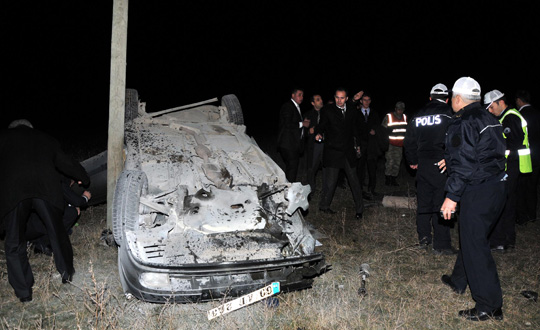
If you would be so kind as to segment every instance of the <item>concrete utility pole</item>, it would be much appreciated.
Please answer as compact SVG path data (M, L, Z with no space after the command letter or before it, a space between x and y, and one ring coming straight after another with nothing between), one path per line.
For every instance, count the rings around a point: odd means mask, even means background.
M112 203L117 179L123 167L124 120L125 105L126 71L127 37L128 9L128 0L114 0L113 5L112 35L111 44L111 64L110 87L109 117L108 140L107 177L107 225L108 229L112 229Z

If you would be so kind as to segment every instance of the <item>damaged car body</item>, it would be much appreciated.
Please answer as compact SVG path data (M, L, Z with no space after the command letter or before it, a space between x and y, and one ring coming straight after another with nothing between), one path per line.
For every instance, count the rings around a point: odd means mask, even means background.
M315 251L317 241L300 212L308 208L309 186L288 182L279 166L257 146L256 142L246 134L240 105L235 95L226 95L221 100L221 106L204 103L171 109L155 113L146 113L144 103L139 102L136 91L128 89L131 99L126 105L125 142L125 164L117 182L112 209L114 238L119 246L118 258L120 278L125 292L145 301L161 303L203 301L243 295L273 282L279 282L283 291L310 288L315 277L329 270L322 254Z

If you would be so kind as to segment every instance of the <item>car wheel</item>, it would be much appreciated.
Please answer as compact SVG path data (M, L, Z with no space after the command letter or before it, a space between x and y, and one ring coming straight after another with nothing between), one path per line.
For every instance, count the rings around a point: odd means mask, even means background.
M229 94L222 97L221 104L227 108L229 116L229 122L239 125L244 125L244 121L243 114L240 103L237 97L233 94Z
M146 194L148 189L148 181L145 173L140 171L126 170L121 173L117 182L115 193L113 198L112 221L114 239L118 245L122 246L124 232L127 230L132 231L136 230L139 222L140 206L140 197Z
M125 96L125 124L129 123L130 122L134 119L138 117L139 101L138 95L138 91L134 89L126 89Z

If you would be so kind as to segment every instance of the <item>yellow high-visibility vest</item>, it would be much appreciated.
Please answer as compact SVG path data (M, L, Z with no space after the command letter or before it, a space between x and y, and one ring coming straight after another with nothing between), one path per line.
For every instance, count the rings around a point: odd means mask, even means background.
M518 116L520 119L522 128L524 133L523 148L518 149L519 163L521 173L532 173L532 164L530 152L528 135L527 124L526 120L523 117L516 109L508 109L500 119L501 125L504 119L509 113ZM510 150L506 150L505 156L508 157ZM506 139L506 136L503 131L504 138Z

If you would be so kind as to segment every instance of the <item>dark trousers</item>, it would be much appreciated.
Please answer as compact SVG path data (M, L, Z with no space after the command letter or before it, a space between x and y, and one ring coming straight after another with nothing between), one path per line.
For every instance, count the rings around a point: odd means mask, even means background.
M364 185L366 168L367 168L368 178L368 183L367 187L369 192L373 192L375 190L376 184L377 157L369 157L367 153L367 147L366 150L362 150L362 156L359 158L357 166L357 174L361 187Z
M307 158L308 156L308 182L313 192L316 187L316 175L318 170L322 163L322 160L324 144L316 142L308 148Z
M532 173L520 173L518 181L518 194L517 217L516 222L520 224L527 223L525 222L537 219L537 192L540 175L540 167L534 167Z
M29 241L34 244L45 246L50 245L50 240L47 234L47 230L44 223L35 212L32 212L27 223L27 227L25 236L27 241ZM62 219L63 224L66 231L69 235L72 228L78 220L79 216L77 209L73 206L65 206L64 213Z
M286 177L289 182L296 182L297 178L298 168L300 160L300 151L291 149L280 148L280 153L285 164L285 173Z
M25 235L28 218L33 209L44 222L51 243L56 267L63 279L67 279L74 273L73 262L73 253L71 243L62 223L62 210L56 208L46 201L35 198L21 201L15 208L4 217L6 228L5 249L9 283L14 289L16 296L20 298L31 296L32 290L32 286L34 281L33 276L28 260L26 249L26 240Z
M502 211L506 197L506 181L493 181L474 186L468 186L461 197L459 225L460 239L460 249L451 278L458 289L464 289L469 285L472 296L476 303L477 310L487 312L502 307L502 292L495 262L491 254L488 235L495 225L498 218Z
M515 225L516 221L518 191L517 190L520 171L519 170L519 161L516 159L507 161L507 190L508 192L502 213L497 223L490 236L490 245L493 247L501 245L515 245L516 237Z
M433 249L451 249L451 244L450 229L454 222L445 220L440 217L440 209L445 196L444 186L447 178L446 173L441 173L437 166L433 165L441 159L419 159L418 163L417 178L416 184L417 186L417 232L420 243L433 243ZM432 227L433 229L433 237L432 234Z
M341 168L323 167L323 184L319 208L322 209L328 209L333 199L337 184ZM347 178L353 197L355 203L356 213L363 213L363 201L361 188L356 173L356 168L350 166L347 160L345 161L345 165L343 169Z

